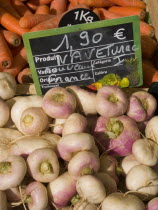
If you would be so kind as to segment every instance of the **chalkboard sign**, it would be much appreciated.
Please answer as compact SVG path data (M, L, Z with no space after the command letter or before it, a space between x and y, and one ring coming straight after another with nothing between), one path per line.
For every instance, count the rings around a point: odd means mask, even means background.
M142 85L142 73L139 22L138 16L132 16L130 17L126 17L115 19L82 24L43 31L33 32L27 33L23 35L24 44L27 52L28 60L32 73L37 93L40 95L44 95L50 88L58 86L65 87L72 85L81 85L86 86L96 82L100 82L104 85L114 74L119 81L123 79L130 81L129 86L138 86Z

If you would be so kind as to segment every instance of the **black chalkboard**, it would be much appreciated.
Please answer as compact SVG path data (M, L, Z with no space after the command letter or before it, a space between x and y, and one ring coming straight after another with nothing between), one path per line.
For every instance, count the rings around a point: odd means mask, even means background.
M37 32L33 32L24 34L23 38L26 49L29 62L36 88L38 94L43 95L51 88L57 86L66 87L70 85L81 85L86 86L99 81L104 78L105 75L114 74L119 76L120 79L125 78L129 75L136 72L138 76L137 82L134 83L134 85L130 84L130 86L138 86L142 85L141 53L140 46L139 21L138 16L133 16L105 21L100 21L92 23L60 28Z

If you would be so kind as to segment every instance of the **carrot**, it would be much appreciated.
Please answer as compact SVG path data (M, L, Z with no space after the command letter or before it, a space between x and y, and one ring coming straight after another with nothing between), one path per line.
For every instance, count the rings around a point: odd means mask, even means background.
M48 5L39 5L35 13L36 14L50 14L50 9Z
M142 54L143 58L150 59L151 59L156 51L157 49L158 51L158 44L155 40L148 36L141 36L141 44Z
M12 5L10 0L0 0L0 7L4 8L6 10L10 13L17 18L20 18L20 16L17 11L16 11Z
M6 29L19 35L22 36L23 33L29 32L29 30L28 29L24 29L20 27L18 19L17 19L12 15L5 10L1 8L0 9L0 24Z
M110 0L71 0L69 1L73 4L84 4L90 7L109 7L115 5L115 4L110 1L112 0L108 1Z
M61 14L66 11L67 7L67 0L52 0L51 4L50 5L50 10L51 14L52 14L56 15Z
M143 63L142 65L143 69L143 86L148 87L149 87L149 85L153 82L158 82L158 70L153 67L150 65L144 62Z
M3 35L0 31L0 69L3 70L6 68L8 68L12 65L13 59L12 54Z
M45 5L49 4L52 0L30 0L26 2L27 5L31 10L36 11L37 10L39 5Z
M13 58L14 57L17 55L24 46L24 44L22 42L21 45L17 46L19 47L10 48Z
M25 48L21 48L23 49L13 58L13 62L11 68L3 70L5 71L3 72L7 72L11 74L15 77L19 74L21 70L25 68L25 67L28 63L27 62L27 58Z
M0 30L0 31L3 35L5 39L10 46L15 47L19 46L21 43L21 37L18 35L10 31L3 29Z
M117 5L121 6L134 7L138 7L144 9L146 8L146 5L143 1L139 0L109 0L112 2Z
M125 7L113 6L108 9L109 11L117 14L123 16L127 16L138 15L142 21L145 17L146 13L144 9L137 7Z
M31 16L29 15L30 16L25 16L21 18L20 17L19 24L22 28L29 29L33 28L35 26L40 23L49 19L53 17L53 15L47 14L35 14Z
M13 6L18 12L20 15L20 16L31 15L33 14L29 8L21 1L17 0L12 0Z
M146 35L152 37L154 37L155 33L155 29L150 25L145 22L141 21L140 22L140 27L141 35Z
M20 84L28 84L33 83L32 75L31 72L30 68L26 67L28 68L25 68L18 74L17 79Z
M74 9L77 7L80 8L90 9L90 7L86 5L80 4L75 4L77 5L70 3L68 6L67 11Z

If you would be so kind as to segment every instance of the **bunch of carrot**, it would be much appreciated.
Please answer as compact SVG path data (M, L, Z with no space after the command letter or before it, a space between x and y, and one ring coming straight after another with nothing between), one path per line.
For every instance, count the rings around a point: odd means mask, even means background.
M28 65L26 53L24 47L21 36L25 33L30 32L50 29L57 28L60 20L63 15L69 10L76 8L85 8L90 9L94 12L99 16L101 20L105 20L127 16L136 15L140 16L140 31L141 35L142 51L143 63L147 60L151 61L146 63L148 63L148 67L146 67L146 64L143 64L144 77L144 84L148 85L154 80L158 81L157 70L152 61L152 57L157 56L158 45L154 37L155 31L153 27L144 21L146 14L146 4L141 0L73 0L0 0L0 67L0 71L8 72L16 77L19 83L26 83L28 77L28 82L31 82L30 78L31 72ZM146 73L150 74L150 70L152 76L148 77Z

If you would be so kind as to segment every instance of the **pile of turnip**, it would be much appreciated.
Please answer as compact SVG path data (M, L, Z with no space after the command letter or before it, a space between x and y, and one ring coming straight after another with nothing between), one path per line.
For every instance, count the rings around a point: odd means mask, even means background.
M158 118L155 114L157 107L156 99L151 94L144 90L136 91L128 97L124 89L115 86L104 86L96 92L77 86L70 86L66 88L60 87L55 87L47 91L44 96L33 95L25 96L16 96L16 83L13 77L5 73L0 72L0 182L0 210L24 209L25 210L49 210L53 209L64 210L157 210L158 208Z

